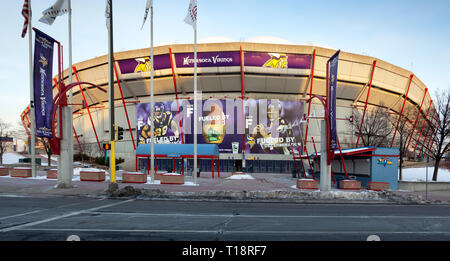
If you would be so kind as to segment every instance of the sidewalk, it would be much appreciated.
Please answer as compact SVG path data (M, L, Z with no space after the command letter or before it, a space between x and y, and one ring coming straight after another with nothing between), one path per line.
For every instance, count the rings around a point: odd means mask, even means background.
M197 185L195 185L191 176L186 176L186 185L179 185L145 184L121 183L121 172L119 171L117 177L118 190L106 192L109 185L109 177L103 182L91 182L79 181L79 177L75 176L72 184L73 188L60 189L54 188L58 181L46 179L44 171L38 171L38 178L20 178L0 177L0 197L17 196L47 197L62 196L114 197L139 197L145 199L184 199L207 200L225 200L276 201L310 203L371 203L394 204L450 204L450 191L434 191L428 193L428 200L425 200L425 192L393 191L376 192L363 189L359 191L346 191L334 189L328 192L301 190L296 188L296 179L287 174L252 173L251 176L255 179L228 179L232 173L222 173L219 179L216 174L213 180L210 173L203 172L197 180Z

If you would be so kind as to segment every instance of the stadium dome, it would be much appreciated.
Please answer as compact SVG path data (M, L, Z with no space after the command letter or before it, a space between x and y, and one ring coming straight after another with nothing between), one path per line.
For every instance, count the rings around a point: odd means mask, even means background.
M304 101L312 95L326 96L326 62L337 50L311 45L294 45L242 42L198 43L198 89L201 93L199 143L218 143L223 161L242 158L243 141L246 159L259 161L257 170L261 172L270 171L289 172L292 167L292 154L305 153L301 148L308 127L306 150L310 153L314 151L312 137L317 148L320 148L319 119L311 117L307 125L304 116L308 111L308 104ZM355 111L362 111L367 102L368 112L378 107L386 108L389 113L407 116L411 125L429 125L434 108L425 84L411 72L376 58L341 51L339 56L337 93L337 124L339 139L343 148L354 147L359 132L348 123ZM158 122L155 126L160 142L192 142L192 136L188 130L192 122L190 115L192 109L194 74L193 65L194 57L192 44L174 44L154 47L154 90ZM114 91L116 124L124 128L124 140L117 143L117 156L126 159L122 165L124 169L135 169L135 146L149 142L148 134L150 91L150 48L115 53L116 74ZM98 145L109 140L108 94L89 86L81 86L73 89L73 119L75 132L74 145L75 152L90 144L100 153ZM108 89L108 55L99 57L74 64L74 80L92 83ZM323 107L318 100L313 100L310 110L312 116L323 116ZM272 138L269 130L275 117L284 134ZM238 154L233 154L232 143L238 145ZM229 164L221 163L222 171L227 171ZM67 82L68 69L63 73ZM54 94L58 91L54 85Z

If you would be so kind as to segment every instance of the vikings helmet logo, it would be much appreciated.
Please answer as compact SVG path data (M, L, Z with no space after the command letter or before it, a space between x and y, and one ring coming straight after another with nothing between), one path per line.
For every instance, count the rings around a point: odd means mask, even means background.
M40 57L39 61L42 65L42 67L43 67L47 66L48 62L46 58L47 57L45 57L41 54L40 53Z
M144 57L146 58L139 58L135 59L138 64L135 68L134 73L141 72L147 72L151 70L151 62L149 57Z
M268 54L272 57L269 60L264 63L263 67L280 68L288 68L288 63L287 58L289 57L285 54L281 53L270 53Z

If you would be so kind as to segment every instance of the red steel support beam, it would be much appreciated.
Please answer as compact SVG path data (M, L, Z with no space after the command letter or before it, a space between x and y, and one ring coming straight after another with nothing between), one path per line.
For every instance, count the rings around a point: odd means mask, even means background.
M83 152L83 151L82 147L78 138L78 136L74 127L73 126L73 130L78 144L81 152Z
M311 73L310 90L310 98L312 97L313 83L314 75L315 59L316 53L316 49L315 51L314 49L313 54L311 69ZM306 126L305 135L304 147L306 148L307 142L308 133L309 123L309 118L307 120ZM311 102L308 105L308 118L310 115L311 103Z
M93 123L92 115L91 115L89 106L84 94L83 90L82 89L81 84L79 84L80 93L82 94L82 97L86 105L86 108L88 112L88 114L90 118L91 124L94 131L94 132L97 142L99 149L102 150L102 147L99 141L95 126L94 121ZM72 69L77 80L78 83L80 81L78 75L75 65L74 67L73 65Z
M374 60L370 79L369 83L369 87L368 90L364 107L363 115L362 117L360 126L357 140L355 148L356 147L358 147L360 137L364 120L367 108L367 106L371 89L372 85L372 84L374 73L376 66L376 60Z
M427 111L427 113L421 128L421 131L417 140L416 144L414 148L414 152L415 151L420 140L422 132L423 132L423 129L427 121L428 116L432 105L432 101L431 100L429 107Z
M424 135L425 137L424 141L422 145L422 149L421 151L422 153L426 143L428 146L428 143L427 142L429 138L431 138L432 134L431 136L432 133L428 134L431 126L432 126L431 121L430 124L429 124L427 129ZM433 116L430 118L435 119L434 116L435 118L436 111L434 111ZM419 142L419 140L416 141Z
M436 127L433 135L431 135L432 137L429 141L426 147L430 152L434 144L433 143L438 131L439 126L437 124L437 127ZM438 117L437 122L439 125L439 119ZM431 144L431 148L430 146Z
M241 104L242 116L241 114L242 120L242 133L243 131L242 138L242 152L244 155L245 151L245 121L244 102L244 74L243 65L244 67L243 53L242 46L240 46L240 70L241 90Z
M395 129L393 138L391 142L391 148L394 142L395 138L398 128L400 121L403 115L403 112L407 99L410 88L414 75L415 74L411 74L407 90L405 96L401 111L397 124L396 128Z
M179 115L179 119L180 133L182 144L184 144L184 139L183 128L182 124L180 111L179 106L178 95L176 81L174 67L174 65L172 57L172 51L170 47L169 50L169 54L170 58L171 66L173 81L175 95L177 107L178 115Z
M122 102L126 117L128 126L132 141L134 150L136 150L136 146L134 138L132 129L130 123L128 114L122 90L120 80L118 76L117 69L115 63L115 59L113 56L113 66L115 75L118 85L121 97Z
M345 162L343 157L341 148L338 136L337 135L337 140L338 146L340 153L341 160L344 168L346 179L347 181L348 179L348 174L346 168Z
M416 125L420 115L424 101L425 100L428 89L426 87L425 90L423 98L417 115L416 118L415 123L414 121L412 132L410 136L409 140L406 147L406 150L408 150L409 146L410 143L415 131Z

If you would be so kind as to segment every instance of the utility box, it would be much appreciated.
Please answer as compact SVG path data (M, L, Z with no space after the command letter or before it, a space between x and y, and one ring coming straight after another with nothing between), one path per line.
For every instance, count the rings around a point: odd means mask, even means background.
M361 188L365 188L373 190L384 190L388 189L393 190L398 190L398 170L399 150L395 148L367 147L362 148L346 149L342 150L342 154L347 172L348 180L355 180L361 182ZM344 167L342 163L340 152L336 150L334 159L332 161L332 169L337 188L342 187L340 183L346 179ZM317 176L321 173L318 168L320 159L314 159L314 170Z

